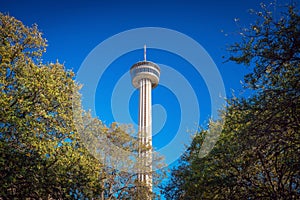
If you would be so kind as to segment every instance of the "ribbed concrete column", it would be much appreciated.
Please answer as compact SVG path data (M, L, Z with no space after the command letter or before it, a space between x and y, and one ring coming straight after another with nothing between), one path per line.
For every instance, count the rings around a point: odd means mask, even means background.
M141 81L140 79L140 84L139 91L140 89L139 108L139 136L140 146L144 147L148 147L151 148L152 146L152 111L151 106L152 108L152 98L151 100L152 85L151 81L148 79L142 79ZM139 157L142 162L141 165L141 171L138 177L141 182L145 182L150 189L152 190L152 178L151 174L152 168L152 151L150 150L145 151L140 149L139 152Z

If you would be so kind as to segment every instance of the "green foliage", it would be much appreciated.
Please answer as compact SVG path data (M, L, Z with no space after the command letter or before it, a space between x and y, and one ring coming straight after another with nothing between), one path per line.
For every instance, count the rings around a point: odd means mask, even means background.
M295 83L289 83L286 81L293 81L288 78L295 67L299 67L300 47L300 19L299 12L294 5L290 6L279 16L267 9L267 5L261 4L262 10L258 12L251 10L252 14L257 14L258 20L247 29L240 30L243 35L242 42L237 42L228 49L232 53L229 59L240 64L253 65L253 72L245 76L245 81L248 87L255 89L267 87L274 89L278 88L281 89L283 84L291 84L291 87L296 87Z
M232 54L231 60L248 65L254 65L252 73L246 75L245 80L249 88L253 89L253 95L247 99L243 98L234 98L228 101L228 106L224 115L225 121L220 137L213 150L205 157L199 156L204 140L207 136L208 131L199 131L187 151L181 159L181 164L172 170L172 180L163 188L167 199L300 199L300 125L299 120L300 106L300 83L299 79L300 57L299 49L300 21L299 12L292 6L288 8L288 12L283 14L278 21L272 18L273 14L266 10L263 5L263 12L258 12L258 21L243 34L242 42L234 44L230 50Z
M144 169L139 168L137 159L138 157L138 150L141 148L138 143L138 140L134 138L132 127L127 125L121 125L117 123L113 123L108 127L104 126L100 120L92 118L88 113L82 122L84 129L80 131L84 134L81 138L90 152L104 164L103 169L105 173L105 178L100 182L105 186L105 190L102 194L102 199L145 199L146 196L153 196L154 198L158 195L152 193L149 189L146 184L137 180L137 172ZM154 171L150 172L153 178L153 186L158 185L165 176L163 171ZM157 155L154 152L152 159L152 166L156 169L163 167L162 157ZM143 150L150 149L146 147L142 147Z
M46 65L39 63L46 46L46 41L42 37L36 26L26 27L19 21L11 17L0 14L0 104L0 187L0 197L5 199L44 198L66 199L92 196L93 193L99 193L102 189L98 180L102 165L83 148L74 127L72 115L72 99L77 98L79 101L78 87L72 79L74 75L71 71L66 71L62 65L58 63Z

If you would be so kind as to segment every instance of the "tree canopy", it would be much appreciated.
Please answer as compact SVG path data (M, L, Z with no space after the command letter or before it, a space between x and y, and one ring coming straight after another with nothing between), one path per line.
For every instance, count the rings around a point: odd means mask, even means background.
M181 159L179 166L174 168L169 183L163 186L163 192L168 199L299 199L300 195L300 125L299 121L300 89L300 76L299 72L300 64L300 21L299 10L293 5L289 6L279 16L269 11L267 6L262 4L262 10L257 12L252 11L257 17L257 21L248 28L241 31L241 41L234 44L229 48L230 60L250 67L253 71L245 76L245 88L252 91L250 98L236 97L228 100L228 105L222 117L225 121L220 137L213 150L204 159L198 155L208 131L201 129L196 135L191 144Z
M77 98L79 101L78 87L73 80L73 72L65 70L64 66L58 63L52 63L47 65L41 64L41 57L46 48L46 41L38 30L36 25L29 27L24 26L21 22L12 17L0 14L0 108L0 188L0 197L5 199L24 198L49 198L62 199L92 196L93 193L100 193L103 187L99 185L99 177L102 173L101 169L102 165L84 149L74 128L74 122L72 116L72 99Z

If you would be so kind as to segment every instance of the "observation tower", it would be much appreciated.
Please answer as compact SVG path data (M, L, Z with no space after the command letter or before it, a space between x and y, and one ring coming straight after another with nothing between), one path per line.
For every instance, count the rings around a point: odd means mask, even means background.
M138 180L146 184L152 192L152 94L152 90L158 85L159 81L160 74L160 70L159 66L152 62L146 60L146 44L144 47L144 61L140 61L135 64L130 68L130 72L133 86L139 90L139 104L138 127L139 150L138 152L139 162L140 164L138 174Z

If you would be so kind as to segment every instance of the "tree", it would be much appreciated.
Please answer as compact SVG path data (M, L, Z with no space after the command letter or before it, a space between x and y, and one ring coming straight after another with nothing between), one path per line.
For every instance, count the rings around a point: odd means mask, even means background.
M40 59L46 47L46 41L38 30L36 25L29 27L24 26L21 22L12 17L0 14L0 141L0 198L5 199L25 198L62 199L86 197L92 197L94 193L99 193L103 188L99 185L98 178L101 174L101 164L84 149L74 128L74 122L72 116L72 99L79 100L78 87L72 79L74 75L71 71L66 71L63 65L58 63L46 65L42 64Z
M119 124L115 122L108 127L104 126L101 121L92 117L88 113L82 122L84 129L79 132L83 133L82 139L90 152L104 164L103 169L105 173L105 178L101 181L105 189L102 194L102 199L129 199L140 200L145 199L146 196L151 196L154 198L158 198L157 194L151 192L145 183L138 182L137 176L140 169L138 163L138 151L140 148L145 149L148 147L140 147L137 139L131 126ZM153 186L158 185L161 180L165 177L164 170L156 171L151 172L153 179ZM157 155L154 152L152 164L154 169L161 169L164 165L161 156Z
M262 11L254 13L258 14L258 20L242 33L242 41L235 44L229 49L231 53L230 60L253 67L253 72L245 76L245 87L252 90L252 96L246 99L242 97L229 99L225 117L225 123L220 137L215 147L206 158L201 158L197 155L206 136L206 131L200 131L194 139L187 152L182 158L183 164L173 170L173 176L170 182L165 188L164 192L171 199L298 199L300 195L300 161L299 156L300 148L299 115L300 111L299 106L300 100L299 96L300 86L299 75L300 61L300 19L299 12L294 5L288 7L278 20L274 19L275 14L270 12L262 3Z

